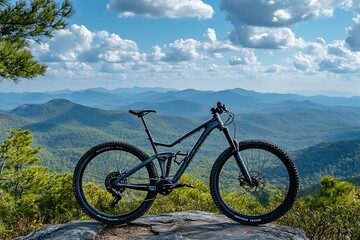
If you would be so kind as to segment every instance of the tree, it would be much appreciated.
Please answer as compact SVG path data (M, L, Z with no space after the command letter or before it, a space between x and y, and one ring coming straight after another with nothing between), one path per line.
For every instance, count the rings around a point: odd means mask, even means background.
M321 187L317 195L298 199L292 209L278 221L279 224L286 225L302 229L306 232L306 236L310 239L317 240L342 239L359 239L360 235L360 227L359 229L360 217L359 213L360 211L360 188L348 183L329 176L324 176L320 182Z
M32 182L35 174L30 174L26 171L26 167L40 161L37 157L40 147L33 149L31 146L32 140L32 136L30 130L10 130L8 138L1 144L0 153L0 188L4 189L12 195L16 200L20 199L24 193L29 182Z
M51 173L49 167L39 165L41 160L37 157L40 147L32 147L32 133L28 130L10 130L6 139L0 145L0 239L6 239L21 235L25 235L34 230L46 224L53 223L61 223L75 219L79 219L83 214L77 204L73 193L72 182L72 173Z
M47 67L35 60L29 47L29 41L34 41L40 44L47 38L52 37L53 31L64 29L67 25L65 20L71 17L74 12L70 0L64 0L61 4L57 4L55 0L46 0L16 1L13 5L6 0L0 0L0 78L10 79L16 82L23 78L31 79L39 75L44 75Z

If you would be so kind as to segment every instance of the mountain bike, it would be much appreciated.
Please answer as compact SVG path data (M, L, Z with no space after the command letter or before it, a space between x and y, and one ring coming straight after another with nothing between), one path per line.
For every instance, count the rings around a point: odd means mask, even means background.
M168 195L175 189L185 187L195 187L189 183L179 182L181 177L192 161L209 134L215 129L220 130L224 135L229 147L223 151L213 164L210 175L210 191L214 202L221 212L230 218L240 223L251 225L268 223L281 217L291 208L298 194L299 186L299 176L294 162L284 150L269 142L258 140L248 140L239 142L231 135L228 125L234 122L234 114L227 110L222 103L218 102L215 108L211 108L212 118L170 144L156 142L147 126L144 116L150 113L155 113L155 110L129 110L130 113L140 118L144 127L154 154L150 157L143 151L137 147L128 143L118 141L102 143L88 150L79 160L74 171L73 186L77 201L85 213L94 219L109 225L117 225L130 222L143 215L150 207L156 198L157 194ZM195 144L189 152L159 152L158 147L172 148L199 131L203 131ZM175 174L171 176L171 169L174 163L178 164L178 168ZM220 114L227 114L227 119L224 123L221 119ZM154 163L156 159L159 165L160 177Z

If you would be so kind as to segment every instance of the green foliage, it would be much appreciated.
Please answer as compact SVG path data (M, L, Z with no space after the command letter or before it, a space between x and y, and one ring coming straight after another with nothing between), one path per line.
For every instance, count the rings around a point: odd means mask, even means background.
M298 151L293 155L297 165L299 172L305 186L310 186L319 182L322 177L326 175L341 177L354 177L359 174L358 169L360 169L360 139L352 140L330 142L326 142Z
M29 183L33 182L34 175L27 171L26 166L39 162L39 159L35 156L39 151L40 147L33 149L31 148L32 136L29 130L11 130L7 139L3 142L1 146L0 159L0 171L1 187L11 194L16 199L20 199L22 195L26 192Z
M16 81L21 78L33 78L38 75L45 75L46 66L38 63L35 59L34 61L31 51L27 49L27 45L26 41L22 40L13 41L11 40L4 39L0 41L0 78L8 78Z
M0 194L0 239L7 239L26 234L46 224L61 223L76 219L89 219L78 206L74 197L72 186L72 173L52 173L48 167L40 166L38 157L39 147L32 148L32 136L29 130L10 130L7 137L1 145L0 154L1 177ZM311 240L334 239L360 239L360 188L355 186L350 183L328 176L321 179L317 195L299 198L292 209L276 223L303 229ZM186 188L176 189L168 196L159 195L147 214L156 214L170 212L192 210L200 210L219 213L211 197L208 185L200 180L184 175L180 181L193 184L195 188ZM90 201L97 207L105 209L109 207L106 201L99 201L99 196L107 193L94 183L89 183L84 190L94 192L93 197ZM257 211L261 206L258 202L254 201L241 202L237 196L230 192L223 197L233 202L234 208L243 208L245 203L247 207L252 206L253 211ZM268 200L270 206L279 201L275 198Z
M277 222L279 223L303 229L308 237L313 240L346 239L360 239L360 189L347 182L342 182L337 179L327 176L320 181L321 187L318 196L313 196L299 199L290 212Z
M8 78L17 81L21 78L32 78L38 75L43 75L47 67L39 63L34 59L30 50L28 50L28 44L29 40L35 41L39 43L46 37L51 37L53 31L64 29L66 25L65 19L71 17L74 12L72 8L72 3L68 0L64 0L61 5L57 4L55 0L34 0L30 1L17 1L11 4L7 1L0 1L0 78Z
M165 196L159 195L153 205L149 210L148 214L155 214L175 212L179 211L196 210L200 210L212 212L219 212L214 203L211 197L209 187L205 183L200 180L194 179L186 174L185 173L179 181L193 184L195 188L183 188L172 191L169 195Z
M53 100L47 103L35 105L24 105L12 111L0 114L0 129L17 128L30 129L34 135L35 143L42 146L39 156L42 160L42 164L50 167L52 171L65 172L73 170L76 162L81 156L86 151L92 146L107 141L122 140L138 146L150 155L153 153L140 120L125 111L107 111L78 105L66 100ZM277 117L275 122L264 120L267 125L262 125L264 131L257 128L263 123L252 114L239 116L238 126L239 140L250 138L267 138L282 147L287 151L295 146L301 148L327 139L331 136L339 136L343 137L346 131L352 132L356 136L356 129L349 129L343 124L353 126L358 125L360 114L352 112L356 119L342 122L339 120L326 122L327 119L333 119L333 115L325 114L316 119L311 119L311 123L304 121L303 115L289 116L284 113L278 117L272 114L272 118ZM360 162L360 139L343 141L327 142L308 148L290 153L297 165L302 179L302 186L308 187L319 182L322 176L327 175L339 177L353 177L359 174ZM164 116L154 114L146 116L146 121L156 141L170 143L194 127L200 124L202 119L198 120ZM188 174L207 181L209 175L202 167L211 167L216 158L228 145L222 133L214 130L201 148L193 164L189 165ZM196 139L189 138L170 150L175 152L179 151L186 152L196 143ZM250 125L256 121L260 121L259 126ZM348 120L348 116L336 115ZM302 132L304 128L303 123L307 126L306 131ZM262 114L262 119L266 118L267 114ZM306 139L306 144L302 141L298 138ZM323 125L315 123L326 121ZM283 126L291 128L284 131ZM169 151L164 147L161 151Z
M29 130L10 130L8 136L1 145L0 154L0 177L1 181L0 190L0 239L23 235L45 224L54 223L62 223L70 220L79 218L83 215L78 208L73 194L72 185L72 174L68 173L59 174L51 173L48 167L41 166L37 165L40 161L37 157L40 147L32 148L32 136Z

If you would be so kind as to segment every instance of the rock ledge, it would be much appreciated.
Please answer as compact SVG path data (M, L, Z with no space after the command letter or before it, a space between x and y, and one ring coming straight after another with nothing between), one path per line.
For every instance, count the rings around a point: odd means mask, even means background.
M150 215L144 216L136 220L129 224L121 226L106 226L95 221L73 221L66 224L54 225L41 228L32 233L27 236L18 238L19 240L42 239L70 239L75 240L79 239L114 240L118 239L127 240L139 239L146 240L167 240L218 239L236 240L234 239L251 240L308 240L305 234L302 230L284 226L279 226L271 224L261 225L256 227L252 226L242 225L231 220L225 216L201 211L188 211L159 215Z

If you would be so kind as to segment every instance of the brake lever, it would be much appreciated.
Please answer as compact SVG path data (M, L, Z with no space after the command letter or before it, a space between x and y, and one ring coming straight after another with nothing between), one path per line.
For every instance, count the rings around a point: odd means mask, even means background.
M225 105L224 103L222 107L225 112L228 112L227 107L226 109Z

